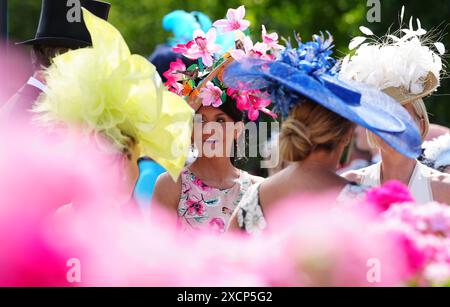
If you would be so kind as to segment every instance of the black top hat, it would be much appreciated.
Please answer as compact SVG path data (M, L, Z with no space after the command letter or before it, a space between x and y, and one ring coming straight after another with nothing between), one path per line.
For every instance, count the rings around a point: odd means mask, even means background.
M38 29L35 38L30 40L25 41L17 44L36 45L43 45L55 47L60 47L72 49L87 47L92 45L91 37L86 27L82 15L82 11L78 12L74 11L80 6L85 8L95 15L105 20L108 19L110 4L105 2L93 0L42 0L42 6ZM76 20L79 15L80 19Z

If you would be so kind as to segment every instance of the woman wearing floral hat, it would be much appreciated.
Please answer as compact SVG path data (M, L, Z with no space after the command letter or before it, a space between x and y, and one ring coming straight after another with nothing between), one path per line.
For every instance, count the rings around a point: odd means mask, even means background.
M175 182L166 174L161 175L156 183L153 202L173 212L177 219L178 228L183 232L210 230L222 233L227 229L232 214L248 188L261 179L235 167L233 162L236 154L236 145L244 127L245 115L251 120L257 120L262 112L275 116L267 107L271 102L258 91L240 91L224 86L222 78L223 69L237 57L248 52L259 57L271 57L276 50L276 40L269 45L264 42L253 45L249 37L245 37L242 32L248 28L249 22L244 19L245 10L242 6L237 9L228 10L227 19L216 21L213 25L223 32L234 32L235 36L240 36L239 43L247 48L229 50L222 56L216 56L224 51L215 42L217 28L210 29L206 34L201 31L195 31L193 40L185 45L177 45L174 50L193 60L199 60L197 65L186 67L180 60L171 64L171 68L165 75L169 89L184 97L196 112L197 124L202 124L203 131L194 134L194 147L201 150L201 154L194 163L184 169L180 178ZM206 132L208 126L213 127L210 132ZM236 129L227 129L232 126Z
M423 140L425 140L429 130L430 124L423 98L434 92L439 85L442 71L442 62L441 57L445 52L445 46L441 43L427 44L431 41L426 36L427 32L421 26L420 21L417 21L417 29L415 30L411 19L409 28L401 30L399 36L389 35L379 41L362 44L368 39L364 37L358 37L353 40L350 47L354 49L359 45L354 55L345 57L340 75L344 79L358 81L376 87L392 97L410 113L419 129ZM435 201L450 204L450 177L428 167L417 161L418 155L414 157L406 157L375 136L369 133L369 141L381 150L382 161L370 167L344 174L347 179L369 186L378 186L390 180L399 180L408 186L417 203L423 204ZM368 28L360 27L367 36L374 36Z
M334 195L337 204L344 203L360 198L367 191L364 187L338 176L336 170L345 147L351 140L353 131L356 125L363 126L379 136L392 146L410 158L420 153L420 136L407 112L386 95L376 89L352 82L343 82L337 78L336 62L332 57L332 38L325 40L324 36L316 36L312 42L303 43L298 39L299 48L287 47L279 59L271 62L263 60L247 58L229 66L224 75L225 84L229 86L240 86L246 89L264 89L270 94L276 108L283 116L283 120L280 135L280 149L281 159L292 162L291 165L276 175L259 184L253 185L242 200L231 224L232 228L238 227L251 234L260 232L268 226L264 212L270 211L274 205L287 198L299 195Z

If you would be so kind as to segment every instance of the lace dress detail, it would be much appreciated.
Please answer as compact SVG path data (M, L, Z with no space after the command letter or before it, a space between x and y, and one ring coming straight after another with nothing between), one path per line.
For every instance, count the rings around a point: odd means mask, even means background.
M242 170L240 177L234 186L229 189L218 189L207 186L187 168L181 173L182 187L182 192L178 208L178 229L183 232L198 231L211 231L220 233L224 233L229 225L231 217L244 195L252 184L251 176Z

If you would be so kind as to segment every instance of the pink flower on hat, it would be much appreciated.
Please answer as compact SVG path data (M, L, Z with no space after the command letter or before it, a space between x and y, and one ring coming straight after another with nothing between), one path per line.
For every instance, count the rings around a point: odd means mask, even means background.
M271 55L266 53L269 51L268 45L264 43L258 42L254 45L252 41L248 36L243 39L242 43L243 43L244 50L239 49L231 50L230 53L233 58L238 61L242 60L244 57L248 57L259 58L268 60L272 60L275 58Z
M206 86L201 89L199 95L198 95L201 99L202 97L203 105L204 106L209 106L218 107L223 104L222 97L222 90L218 87L214 85L210 80L206 85Z
M183 89L183 88L182 84L178 83L178 82L183 80L184 76L181 72L186 71L186 67L185 64L180 60L182 59L178 59L174 62L170 62L170 69L163 73L163 75L167 80L165 84L169 89L169 91L171 91L179 95L180 95Z
M227 19L222 19L217 21L213 23L213 27L214 26L220 29L225 33L235 31L237 30L244 31L250 26L250 22L244 19L245 15L245 6L241 6L236 9L229 9L227 13Z
M275 51L282 50L284 49L284 47L278 44L279 37L277 33L275 32L268 34L266 29L264 25L262 25L262 35L263 43L267 45L269 49L271 49Z
M277 118L276 114L267 108L271 103L271 101L266 93L256 90L239 91L234 89L229 88L227 91L227 95L235 99L237 104L237 108L242 111L247 111L248 116L249 120L254 121L258 119L260 114L259 111L267 114L273 118Z
M181 53L188 58L192 60L196 60L201 58L205 66L210 67L213 65L213 55L221 51L221 46L215 43L216 39L216 28L211 28L206 34L201 30L196 30L193 35L193 40L185 45L179 45L173 49L174 52Z

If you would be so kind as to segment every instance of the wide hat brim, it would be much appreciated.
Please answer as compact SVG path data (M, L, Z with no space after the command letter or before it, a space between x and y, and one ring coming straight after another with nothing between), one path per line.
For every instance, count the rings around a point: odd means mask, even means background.
M420 134L416 125L406 110L394 99L373 87L354 82L345 82L324 74L323 79L314 77L280 61L269 61L248 58L242 61L231 64L225 71L223 78L226 85L233 88L258 89L270 88L274 84L317 103L335 113L367 129L377 135L398 152L408 157L416 159L421 153L421 146L422 142ZM357 93L358 98L355 102L355 95L347 99L345 92Z
M64 47L70 49L84 48L89 46L93 43L86 41L81 40L66 38L68 37L43 37L39 38L36 38L21 42L15 44L18 45L43 45L51 47Z
M75 49L87 47L92 45L91 39L87 28L86 27L82 15L80 21L69 21L68 14L77 8L76 3L72 3L72 8L67 1L55 0L42 0L41 10L38 27L34 38L21 42L15 44L18 45L43 45L51 47L57 47L71 49ZM111 4L103 1L93 0L80 0L79 5L98 17L107 20L109 15Z

